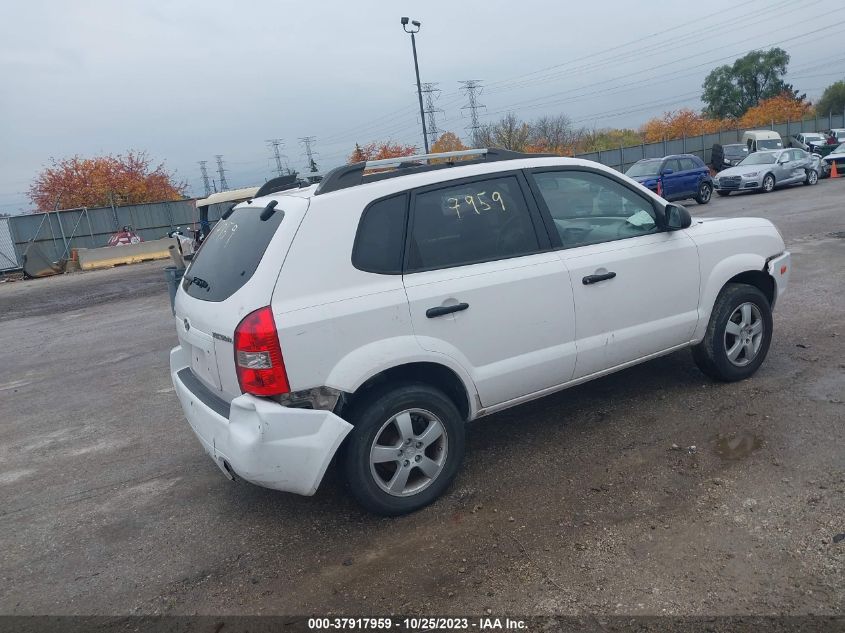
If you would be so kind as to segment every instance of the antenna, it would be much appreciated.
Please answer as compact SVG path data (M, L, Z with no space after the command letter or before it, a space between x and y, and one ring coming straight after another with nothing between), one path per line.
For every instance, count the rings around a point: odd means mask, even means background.
M480 126L478 115L478 110L487 107L477 102L477 98L483 90L481 84L481 80L460 80L461 89L466 95L468 102L466 105L462 106L461 110L469 109L470 115L470 125L465 128L468 133L474 147L478 145Z
M224 168L223 164L222 155L215 155L217 166L221 191L227 191L229 188L225 175L226 170Z

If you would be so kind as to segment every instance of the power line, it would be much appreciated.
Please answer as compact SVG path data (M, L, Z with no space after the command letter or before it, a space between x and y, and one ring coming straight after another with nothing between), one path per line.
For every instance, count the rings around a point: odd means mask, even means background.
M487 107L479 103L477 99L483 89L481 85L481 80L463 80L458 82L467 99L467 104L461 107L461 111L469 109L470 125L465 128L469 134L472 146L478 145L480 126L478 110Z
M228 170L225 170L223 164L222 155L215 155L221 191L227 191L229 188L226 178L225 173Z
M276 138L267 140L266 143L272 148L274 157L276 164L276 168L278 176L284 175L284 170L282 164L282 154L279 152L284 145L283 139ZM288 174L290 171L288 168Z
M315 153L311 145L316 143L316 136L306 136L299 139L302 144L303 144L307 158L308 170L313 173L317 173L319 170L314 158Z
M199 161L199 162L205 194L205 198L211 195L211 188L207 171L207 161L205 160Z

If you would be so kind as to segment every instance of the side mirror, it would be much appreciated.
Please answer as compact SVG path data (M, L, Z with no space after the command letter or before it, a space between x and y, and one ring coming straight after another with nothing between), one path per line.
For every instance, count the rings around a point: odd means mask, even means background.
M783 155L778 159L778 164L783 164L787 162L788 162L789 158L787 157L789 156Z
M687 228L691 226L692 220L690 213L686 208L680 205L670 203L666 205L664 211L666 222L666 227L668 231L673 231Z
M662 175L669 175L675 172L670 168L667 168L662 171Z

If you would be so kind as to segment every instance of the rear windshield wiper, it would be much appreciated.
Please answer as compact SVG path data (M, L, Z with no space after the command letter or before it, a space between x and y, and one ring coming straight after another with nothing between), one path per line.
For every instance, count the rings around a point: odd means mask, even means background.
M208 282L196 276L194 276L188 279L188 287L192 284L196 285L201 288L207 289L209 286Z

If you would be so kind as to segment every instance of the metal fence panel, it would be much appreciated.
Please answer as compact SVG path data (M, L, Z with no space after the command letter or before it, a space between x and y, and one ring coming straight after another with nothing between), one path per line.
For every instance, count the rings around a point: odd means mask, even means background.
M20 267L11 233L9 218L0 218L0 271L10 270L15 269Z

